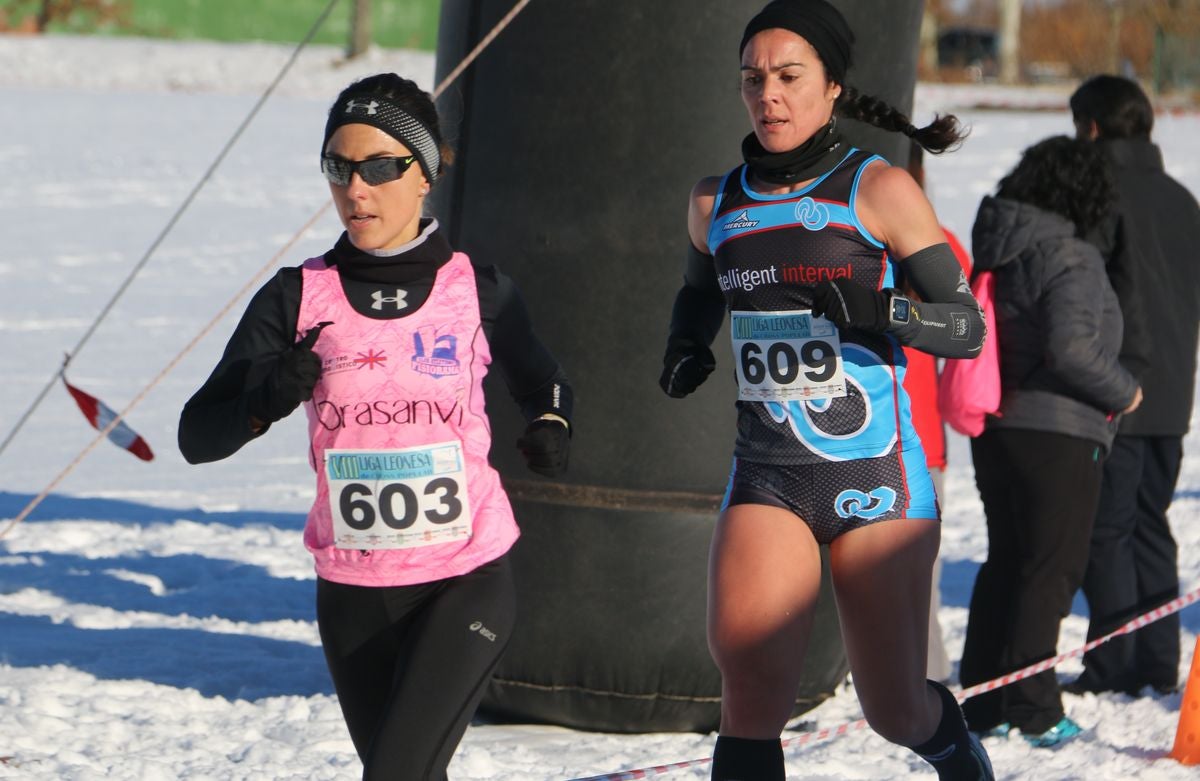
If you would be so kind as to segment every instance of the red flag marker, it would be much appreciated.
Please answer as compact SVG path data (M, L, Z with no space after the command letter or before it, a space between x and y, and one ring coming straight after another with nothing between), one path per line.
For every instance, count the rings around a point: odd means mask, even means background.
M101 401L67 382L64 374L62 376L64 384L91 425L102 432L118 415ZM122 420L108 432L107 437L118 446L129 451L144 461L151 461L155 457L147 442Z

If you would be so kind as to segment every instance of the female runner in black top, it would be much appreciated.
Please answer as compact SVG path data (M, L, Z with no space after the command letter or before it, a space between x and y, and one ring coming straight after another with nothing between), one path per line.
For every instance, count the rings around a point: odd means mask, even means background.
M942 152L960 138L953 116L920 130L887 104L855 92L845 81L854 36L840 13L825 0L774 0L749 22L741 43L741 94L754 130L743 143L744 166L697 183L689 203L689 259L684 285L676 297L661 386L673 398L688 395L715 368L710 347L728 308L739 409L734 466L709 558L709 647L722 676L722 716L711 776L721 781L784 781L784 764L779 736L794 706L820 582L819 545L828 545L842 634L856 690L868 722L883 738L913 749L945 779L992 779L988 755L968 731L954 696L942 685L925 679L930 577L939 542L939 512L903 388L903 344L945 357L977 355L984 337L982 316L927 200L908 172L845 143L835 113L906 134L930 151ZM918 302L899 293L904 278L921 295Z

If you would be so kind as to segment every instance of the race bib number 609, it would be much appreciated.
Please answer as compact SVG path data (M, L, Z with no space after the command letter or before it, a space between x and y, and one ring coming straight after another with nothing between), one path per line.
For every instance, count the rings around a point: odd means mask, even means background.
M440 543L472 536L471 517L461 442L454 441L396 450L331 449L326 451L325 470L328 485L335 546L342 549L400 549Z
M731 332L740 400L784 402L788 401L840 397L847 395L840 342L836 326L823 317L814 317L810 310L767 312L731 311Z

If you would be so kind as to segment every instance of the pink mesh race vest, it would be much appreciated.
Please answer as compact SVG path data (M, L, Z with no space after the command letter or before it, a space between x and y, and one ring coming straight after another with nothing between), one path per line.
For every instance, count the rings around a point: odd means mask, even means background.
M400 319L374 320L356 313L344 295L338 273L318 257L304 262L298 335L326 320L334 323L323 330L314 348L322 362L322 375L307 408L311 446L310 459L317 474L317 495L307 520L303 541L315 558L316 573L327 580L361 586L394 586L427 582L464 574L508 551L519 534L507 496L487 459L491 441L481 385L492 356L482 330L474 273L467 255L457 252L438 272L430 297L416 312Z

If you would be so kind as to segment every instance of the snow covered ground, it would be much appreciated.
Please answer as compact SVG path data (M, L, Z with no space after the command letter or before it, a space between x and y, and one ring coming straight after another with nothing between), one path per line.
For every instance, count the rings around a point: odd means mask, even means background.
M299 415L230 461L198 468L186 466L173 446L178 409L214 364L243 301L130 415L159 457L147 465L104 443L69 474L28 521L0 542L0 779L355 779L360 771L323 666L312 611L312 573L299 533L313 491ZM282 46L0 37L0 233L0 331L3 335L0 434L6 434L160 230L291 52ZM342 64L335 48L310 49L70 368L70 379L119 408L134 397L328 198L313 160L325 110L337 90L358 74L395 69L432 88L433 58L420 52L374 52L365 63ZM1177 695L1134 699L1119 695L1066 697L1067 712L1085 727L1084 736L1055 750L1034 750L1018 739L989 744L1000 779L1186 779L1196 774L1168 758L1182 697ZM453 779L561 780L708 757L714 736L688 734L606 735L545 726L478 724L470 729L450 769ZM967 241L976 205L1030 142L1072 129L1066 111L1045 111L1048 94L920 87L917 114L999 101L1040 109L1022 112L961 111L974 130L962 150L928 162L931 195L945 224ZM92 434L64 392L57 387L0 459L0 520L13 517L91 440ZM942 621L953 657L961 647L971 583L986 550L982 516L963 439L953 439L947 484ZM808 780L934 777L915 757L864 730L787 750L789 777ZM1172 512L1185 591L1200 585L1200 436L1192 435ZM1163 116L1155 132L1173 174L1200 193L1200 159L1194 155L1200 117ZM845 690L804 717L805 726L834 727L861 718L853 692ZM341 229L328 212L279 263L292 263L326 249ZM1060 651L1082 645L1086 606L1080 601L1064 625ZM1200 607L1184 612L1185 671L1200 623ZM705 766L673 772L668 778L707 778ZM1059 669L1069 679L1080 669L1073 660Z

